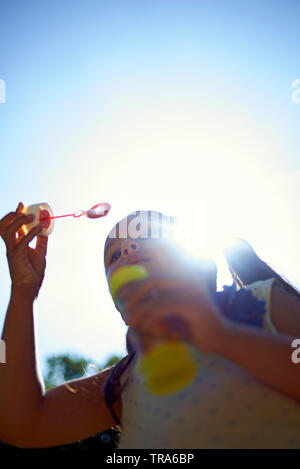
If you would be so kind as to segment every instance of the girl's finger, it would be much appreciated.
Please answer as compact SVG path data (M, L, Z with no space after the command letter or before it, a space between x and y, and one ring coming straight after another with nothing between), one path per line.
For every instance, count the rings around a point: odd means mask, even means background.
M174 313L167 313L162 319L162 324L166 330L171 331L175 336L179 337L183 340L189 342L193 340L192 326L186 315L182 315Z
M149 346L153 345L157 342L169 340L178 340L181 336L180 330L176 329L171 323L168 324L167 320L170 316L170 309L165 309L161 307L154 312L153 310L148 313L146 320L136 323L135 322L132 326L131 322L129 325L136 333L143 343L147 342ZM177 313L172 313L172 317L180 317L180 313L178 310Z
M37 236L37 240L35 250L41 254L45 257L47 253L48 237L46 236Z
M30 214L31 215L20 214L16 214L15 212L14 220L8 227L5 234L8 237L17 232L22 226L31 222L34 220L34 215Z
M158 301L158 303L168 301L175 301L182 302L183 299L187 303L193 303L200 294L201 296L200 289L196 288L191 284L179 278L173 279L161 278L148 284L146 288L142 288L136 292L133 292L131 296L126 296L126 308L131 309L140 308L144 303L149 305L149 301L153 299Z
M18 242L19 241L25 236L25 233L23 229L21 228L22 229L18 230L17 235Z
M19 202L19 203L16 210L17 213L22 213L24 208L24 206L22 202Z
M156 299L149 299L149 301L143 305L137 305L132 311L133 315L130 315L130 323L135 326L148 327L148 326L154 318L162 317L162 315L173 315L174 311L177 315L177 311L181 316L189 317L191 310L193 315L195 316L196 306L193 300L191 300L189 293L183 296L182 294L175 292L166 292ZM128 312L129 310L127 304L123 306Z
M28 245L31 240L41 232L43 228L42 224L38 224L33 228L25 235L18 245L18 249L23 249Z
M9 225L16 219L16 212L11 212L6 215L0 220L0 234L3 238L4 233Z
M126 302L129 308L131 308L140 303L146 300L147 301L152 291L156 291L160 295L164 289L164 291L175 291L179 288L183 286L183 279L173 278L168 276L167 278L161 277L147 278L143 280L136 282L132 282L122 288L117 296L121 301L126 298Z
M150 313L144 322L144 323L137 328L137 331L140 327L146 334L151 330L152 334L156 334L157 338L162 338L166 340L180 340L192 343L194 341L195 317L195 311L191 309L187 304L181 305L177 303L172 305L167 302L159 307L152 318Z
M4 233L4 239L8 245L10 247L11 247L15 244L17 231L25 224L30 222L33 221L34 217L33 215L27 215L29 216L18 214L15 219L6 230Z
M160 311L163 306L164 302L162 295L158 299L154 299L148 298L148 301L142 304L140 303L130 308L129 309L128 302L124 303L124 309L127 313L128 320L127 321L128 325L135 327L145 327L148 322L151 321L160 314ZM170 298L168 298L168 302L170 305Z
M22 202L19 202L18 207L17 205L16 213L24 214L23 213L24 206ZM21 228L19 231L18 229L17 238L19 242L25 235L25 233L23 229Z
M19 202L16 212L22 214L23 214L24 206L25 205L21 202ZM25 233L23 229L21 228L18 232L18 240L24 239L23 238L25 235Z

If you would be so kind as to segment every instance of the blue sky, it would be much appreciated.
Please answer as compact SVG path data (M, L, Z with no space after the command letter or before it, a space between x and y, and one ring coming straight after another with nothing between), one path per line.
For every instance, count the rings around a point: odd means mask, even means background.
M41 361L49 354L74 350L101 362L111 353L124 353L125 328L113 306L106 287L102 260L104 240L113 223L134 209L157 209L181 213L187 209L202 220L202 232L197 239L221 241L222 236L244 236L270 264L300 287L299 225L300 177L299 141L300 105L292 101L292 82L300 77L299 26L300 5L298 1L209 1L205 0L81 1L2 1L0 8L0 78L6 82L6 104L0 104L0 163L1 167L0 216L15 208L20 199L26 204L48 202L56 214L69 213L105 200L112 204L112 213L104 220L57 220L49 241L47 272L38 303L38 338ZM3 242L0 249L0 321L2 325L9 296L9 281Z

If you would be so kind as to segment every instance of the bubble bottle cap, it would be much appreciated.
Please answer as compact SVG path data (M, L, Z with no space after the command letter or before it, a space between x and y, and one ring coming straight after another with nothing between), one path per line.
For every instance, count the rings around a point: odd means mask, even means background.
M36 204L33 204L23 208L23 213L26 215L32 214L35 217L33 221L23 226L23 230L26 235L29 231L40 223L42 224L43 228L39 235L42 236L47 236L52 233L54 227L53 212L49 204L45 203L40 203Z

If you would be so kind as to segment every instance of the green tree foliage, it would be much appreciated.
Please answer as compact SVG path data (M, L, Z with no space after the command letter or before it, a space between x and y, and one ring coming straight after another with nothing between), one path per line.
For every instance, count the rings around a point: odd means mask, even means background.
M46 389L56 386L64 382L83 377L92 374L94 374L117 363L122 357L117 355L113 355L107 358L103 364L95 363L95 361L84 357L68 354L60 354L47 357L47 369L44 378ZM119 435L118 431L114 429L107 429L107 430L84 440L76 442L73 444L60 447L62 449L85 449L106 447L107 448L116 448Z
M103 368L109 367L114 365L120 361L122 357L117 355L113 355L109 357L104 364Z
M110 356L102 365L91 359L89 359L75 355L67 354L60 354L58 355L49 356L46 361L47 369L44 378L46 389L56 386L64 382L90 375L98 372L117 363L122 357L115 355Z

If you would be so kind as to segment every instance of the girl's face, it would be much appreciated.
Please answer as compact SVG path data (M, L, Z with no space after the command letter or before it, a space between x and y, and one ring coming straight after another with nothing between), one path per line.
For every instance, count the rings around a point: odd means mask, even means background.
M130 238L108 237L105 244L104 259L106 275L108 281L113 272L126 265L137 264L145 267L150 275L161 275L165 274L180 275L194 275L201 281L211 281L211 277L206 270L193 260L187 256L172 239L166 237L156 238L147 237L143 235L143 225L140 231L142 237L136 238ZM119 233L119 222L114 233Z
M126 265L136 264L144 266L147 270L149 274L159 274L178 271L178 268L182 272L184 256L172 241L164 238L108 238L106 242L104 260L107 279L109 279L114 271Z

